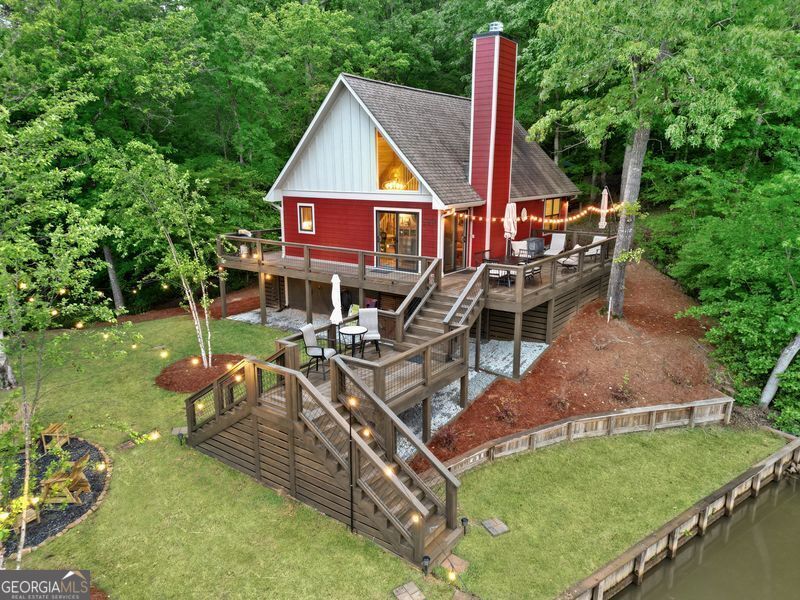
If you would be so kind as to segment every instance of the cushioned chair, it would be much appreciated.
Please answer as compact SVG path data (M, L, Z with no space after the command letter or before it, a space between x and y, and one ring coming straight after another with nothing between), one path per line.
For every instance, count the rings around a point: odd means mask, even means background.
M316 337L313 324L306 324L300 328L302 333L306 352L309 358L313 360L315 370L319 370L320 363L322 363L322 367L323 381L326 376L326 363L338 352L333 348L325 347L321 345L325 340ZM310 373L312 362L310 359L307 369L307 377Z
M358 322L360 326L367 328L367 332L361 337L361 355L363 359L365 342L373 342L379 357L381 356L380 345L381 336L379 332L378 313L378 308L361 308L358 313Z
M545 249L544 255L549 256L557 255L563 253L565 248L566 238L566 234L562 233L552 233L551 236L551 241L550 246L546 251Z
M598 245L586 251L585 257L595 259L601 256L601 252L602 246ZM591 244L595 244L603 241L607 239L605 236L594 236L592 240Z
M525 258L529 258L528 247L528 243L526 239L521 241L511 241L511 248L513 256Z
M564 258L558 259L557 261L563 270L577 270L580 264L579 259L580 253L576 253ZM578 250L582 247L576 244L572 250Z

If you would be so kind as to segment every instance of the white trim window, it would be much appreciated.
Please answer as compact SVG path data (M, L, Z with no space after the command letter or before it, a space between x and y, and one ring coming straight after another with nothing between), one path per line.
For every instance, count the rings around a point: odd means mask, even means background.
M314 205L307 203L298 203L297 207L298 211L298 232L305 234L315 234L315 222Z

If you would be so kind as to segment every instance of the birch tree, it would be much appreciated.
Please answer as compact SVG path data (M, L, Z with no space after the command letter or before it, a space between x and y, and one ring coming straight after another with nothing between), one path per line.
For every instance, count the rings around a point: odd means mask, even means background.
M210 367L213 363L210 317L211 298L209 294L213 248L208 240L196 238L197 227L213 222L208 215L205 201L198 189L204 182L190 180L189 176L145 143L131 141L122 152L108 148L109 157L98 165L97 172L107 187L102 196L108 204L117 208L119 221L128 232L126 253L135 253L138 260L157 264L152 276L165 283L177 285L192 319L203 366Z

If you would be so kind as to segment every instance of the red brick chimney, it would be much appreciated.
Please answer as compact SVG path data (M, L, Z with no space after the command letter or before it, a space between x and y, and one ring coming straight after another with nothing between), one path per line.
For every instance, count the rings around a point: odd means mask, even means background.
M486 202L485 206L475 209L474 214L477 218L473 223L473 258L481 251L489 249L495 254L502 254L505 247L502 225L491 221L492 217L502 219L510 196L510 186L514 123L517 47L516 42L504 35L502 23L494 22L489 25L489 32L477 34L473 37L472 103L469 176L471 185Z

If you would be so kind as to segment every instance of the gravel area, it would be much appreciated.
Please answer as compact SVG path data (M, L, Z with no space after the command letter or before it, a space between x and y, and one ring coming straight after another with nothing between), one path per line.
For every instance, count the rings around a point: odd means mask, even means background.
M481 368L494 374L509 377L513 377L513 341L489 340L481 342ZM520 371L522 375L535 362L549 346L543 343L522 341L521 346L521 352ZM474 340L470 340L470 358L471 364L474 368Z
M69 524L88 512L103 489L107 472L95 470L94 465L103 460L99 450L93 445L83 440L72 438L63 447L73 461L79 459L87 453L91 456L85 472L92 490L79 496L83 504L56 505L56 504L44 505L40 513L40 522L28 523L25 547L35 546L62 530ZM52 454L46 454L34 462L33 473L42 474L55 459ZM23 478L23 470L20 466L11 488L11 497L18 497L21 493ZM5 544L5 552L6 556L16 552L18 541L17 534L13 532ZM21 454L19 460L21 465L23 460ZM38 474L36 488L38 494Z
M297 309L287 308L281 311L267 310L267 321L266 325L270 327L290 331L295 331L306 324L306 316L305 311ZM259 310L253 310L228 317L229 319L259 325L260 321ZM329 323L329 315L317 314L316 312L313 316L313 322L315 326L321 326Z

